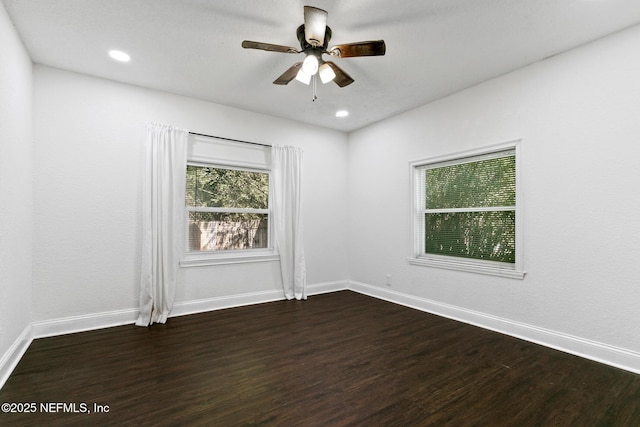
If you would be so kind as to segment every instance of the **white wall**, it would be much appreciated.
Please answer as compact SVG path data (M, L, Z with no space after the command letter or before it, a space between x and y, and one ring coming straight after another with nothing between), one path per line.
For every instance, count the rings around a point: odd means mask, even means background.
M634 268L640 259L640 193L637 188L640 181L640 27L636 27L495 79L351 134L349 143L350 257L350 279L376 289L419 297L458 312L483 313L487 319L494 317L636 352L640 352L640 284ZM410 265L406 261L411 252L409 162L521 138L522 142L524 198L524 253L526 276L524 281ZM385 287L385 274L392 274L392 288Z
M175 125L195 132L257 142L301 146L305 153L304 187L308 195L304 202L305 246L309 284L347 280L348 273L345 210L347 203L347 138L346 134L188 98L126 85L42 66L34 66L35 173L35 227L33 285L34 299L33 320L37 322L66 317L137 308L140 255L140 223L142 143L145 122L149 121ZM264 263L191 268L183 269L175 303L281 289L278 262Z
M13 357L11 349L30 324L32 263L32 165L33 159L32 136L32 63L0 2L0 217L0 387L3 381L3 362L11 363L8 359Z

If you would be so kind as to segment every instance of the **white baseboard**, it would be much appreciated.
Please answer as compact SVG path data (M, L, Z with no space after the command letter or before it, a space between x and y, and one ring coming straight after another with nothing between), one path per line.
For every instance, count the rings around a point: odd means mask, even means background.
M319 295L319 294L335 292L345 290L349 290L349 281L347 280L340 281L326 282L307 286L307 295Z
M384 288L369 285L354 281L349 281L349 289L353 291L398 304L494 331L602 363L632 372L640 374L640 353L574 336L503 318L434 301Z
M28 325L5 353L0 360L0 389L1 389L32 342L31 332L32 326Z
M40 338L99 329L135 323L138 316L138 309L126 309L83 315L33 322L32 327L31 338ZM227 296L181 302L175 303L169 317L173 317L247 305L283 300L284 296L282 290L272 290ZM313 295L347 289L348 281L340 281L320 283L307 286L307 295Z
M175 303L170 313L169 317L175 317L229 308L275 301L284 299L283 291L264 291L203 299Z
M134 323L138 314L138 309L125 309L106 312L74 316L43 321L37 321L32 323L32 335L34 339L67 334L130 324Z
M230 308L276 301L285 299L282 289L257 292L195 300L183 302L175 303L169 317L173 317ZM306 290L308 296L348 289L348 281L343 281L327 282L311 285L307 285Z

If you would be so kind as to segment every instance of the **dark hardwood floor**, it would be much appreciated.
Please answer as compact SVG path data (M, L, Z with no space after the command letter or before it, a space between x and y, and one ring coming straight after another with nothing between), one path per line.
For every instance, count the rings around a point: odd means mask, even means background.
M0 426L110 425L175 426L520 426L640 426L640 376L500 334L346 291L309 297L306 302L282 301L168 319L168 324L142 328L132 325L35 340L0 393L0 402L37 403L36 413L0 413Z

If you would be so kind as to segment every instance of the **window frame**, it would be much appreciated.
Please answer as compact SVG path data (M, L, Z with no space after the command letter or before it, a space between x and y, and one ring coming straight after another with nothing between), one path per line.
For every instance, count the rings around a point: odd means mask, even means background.
M270 165L266 163L248 162L230 158L217 158L199 155L189 155L185 167L185 176L188 166L206 167L256 172L267 173L269 178L269 196L267 209L242 208L218 208L196 207L186 205L186 193L183 201L184 207L184 218L183 222L184 232L182 255L180 262L180 267L190 267L209 266L231 264L279 261L280 257L275 248L273 242L272 176ZM189 251L188 239L189 235L189 215L190 211L211 212L264 213L268 214L268 227L267 248L258 248L217 251ZM232 146L228 143L215 141L219 144ZM197 138L202 142L206 138ZM254 147L249 148L253 150L258 150ZM265 150L264 146L259 148Z
M479 148L410 162L411 198L411 222L412 226L411 255L408 259L409 264L414 265L440 268L512 278L523 279L526 272L524 271L523 236L522 194L521 139ZM424 204L425 196L424 171L433 166L442 166L458 164L468 161L479 161L510 151L515 154L516 199L515 208L515 257L514 263L501 262L425 253L424 246L425 233L424 220L425 209ZM479 209L489 211L504 210L500 209Z

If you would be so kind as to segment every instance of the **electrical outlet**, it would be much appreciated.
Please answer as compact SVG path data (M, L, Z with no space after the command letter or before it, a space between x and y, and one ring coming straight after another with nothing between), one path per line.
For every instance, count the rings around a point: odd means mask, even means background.
M387 274L386 277L386 285L388 286L392 286L392 276L389 274Z

